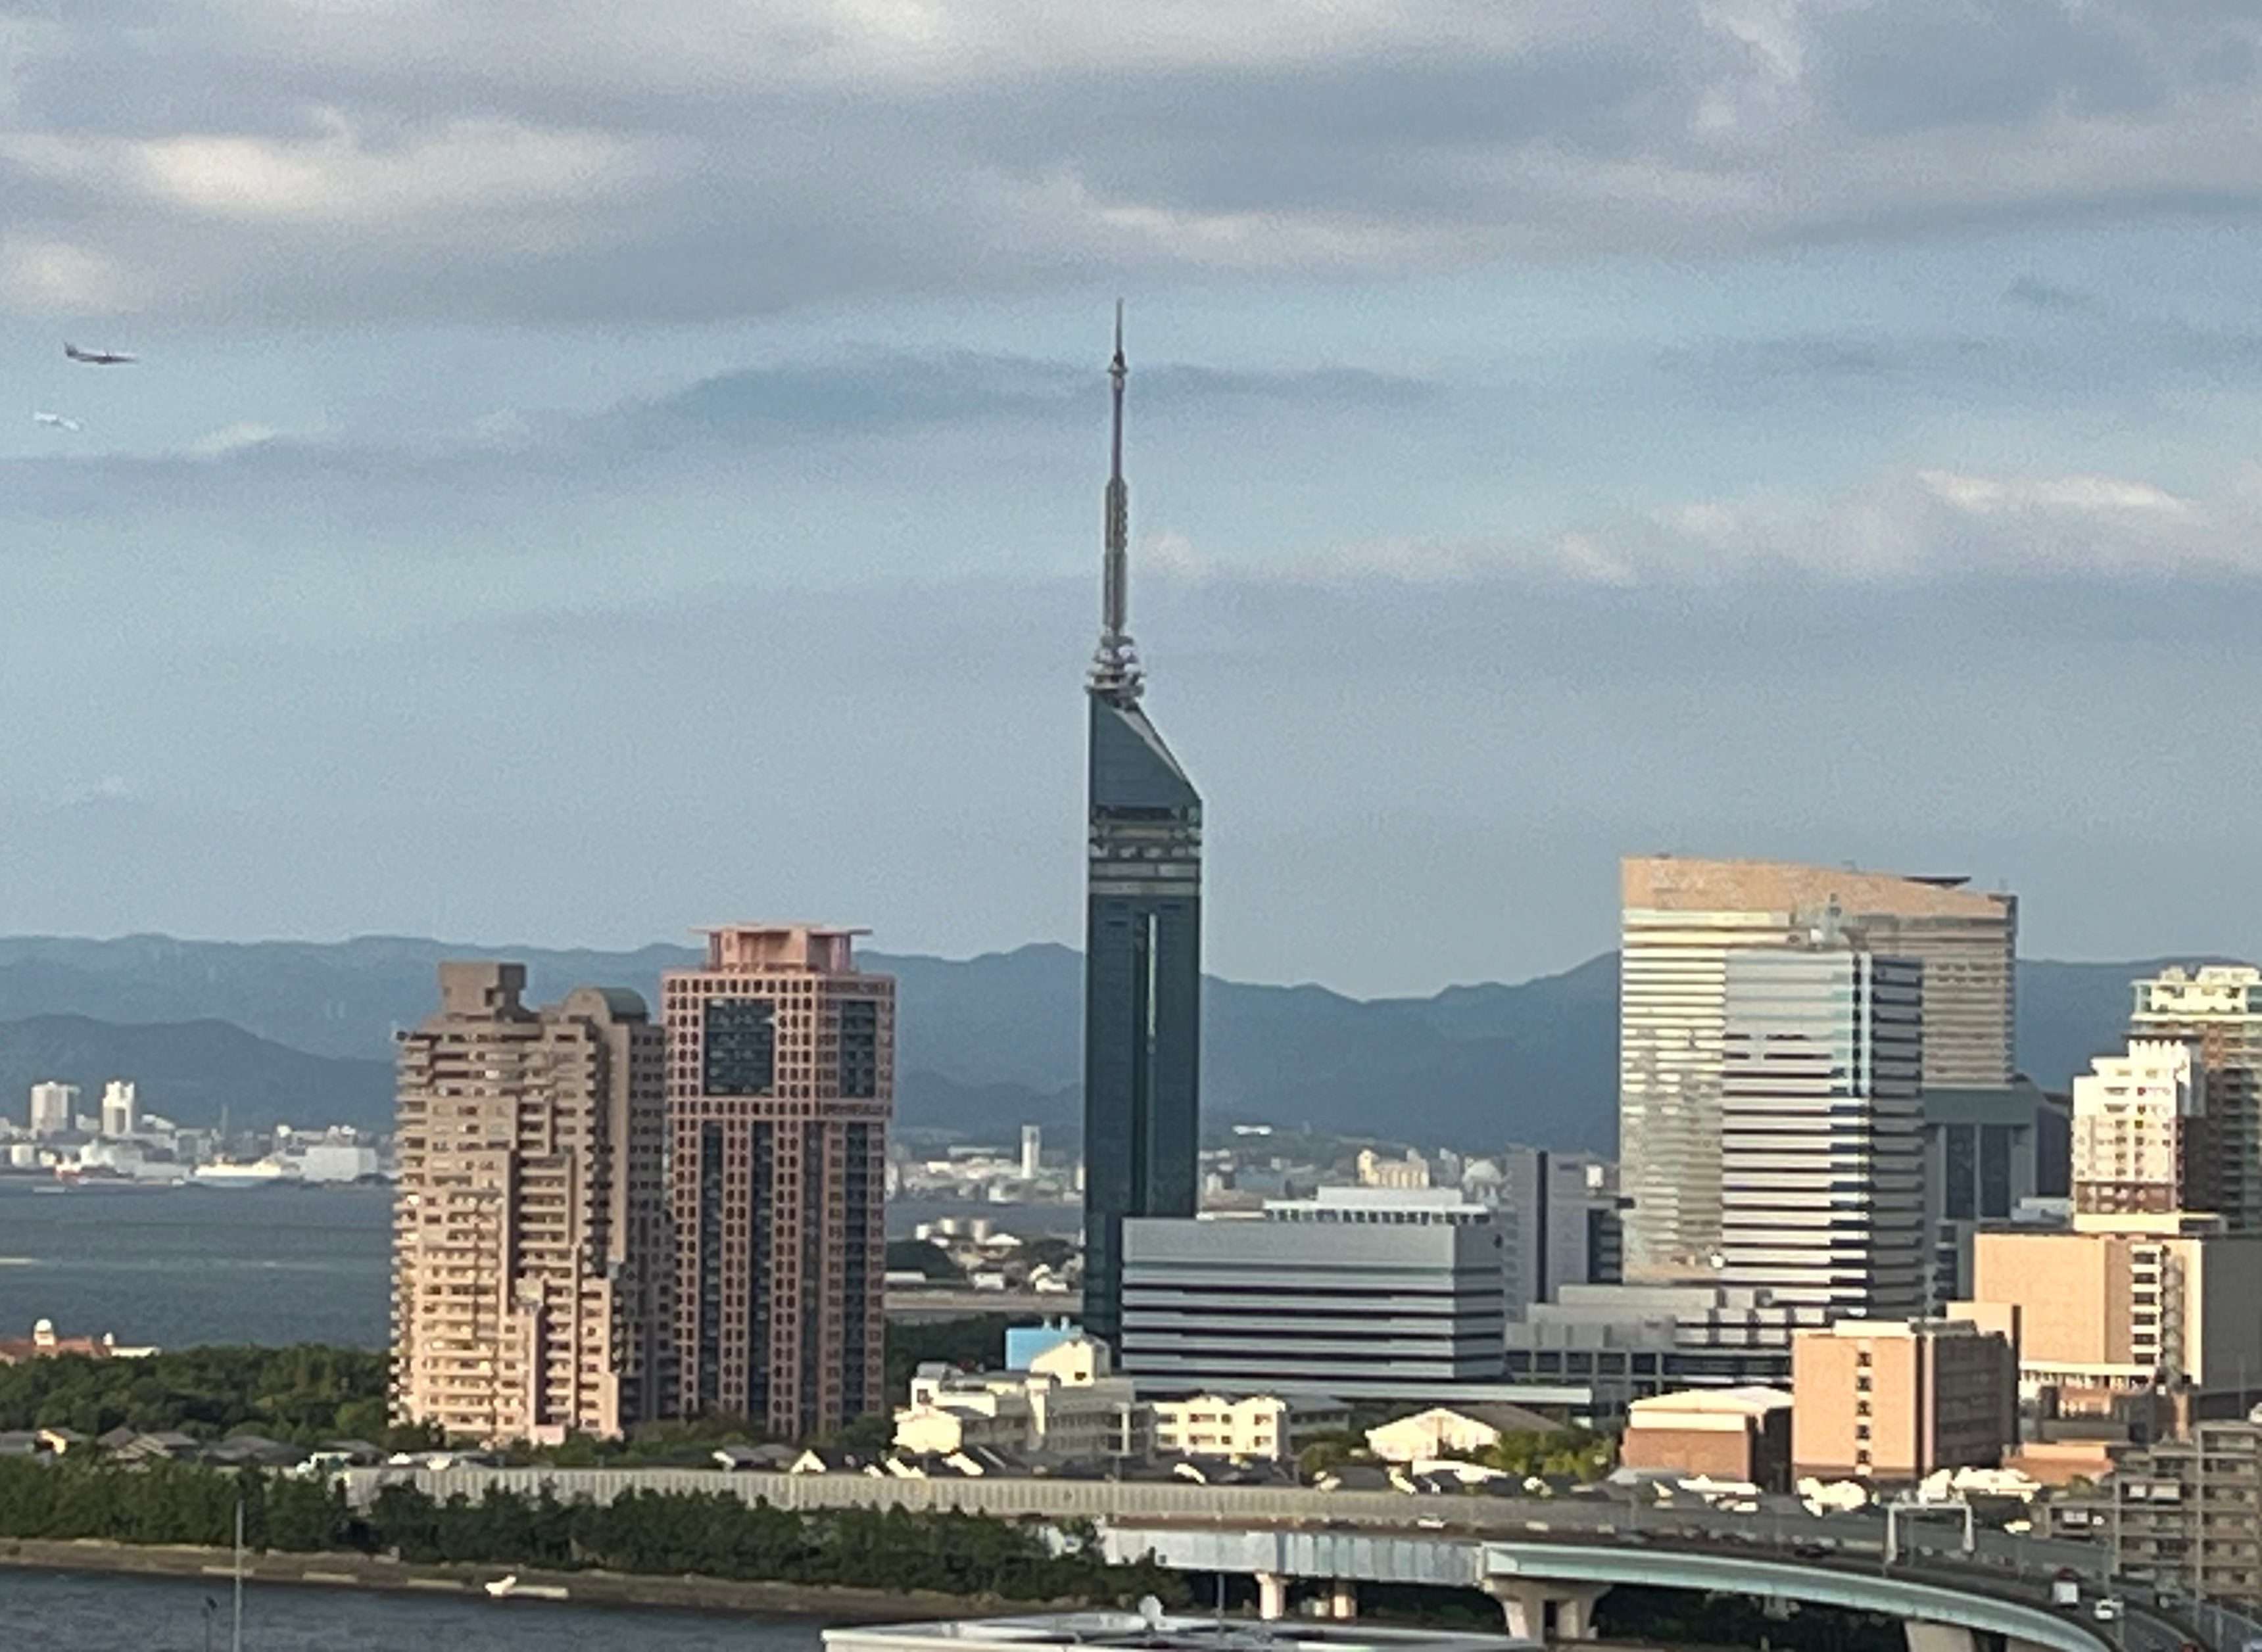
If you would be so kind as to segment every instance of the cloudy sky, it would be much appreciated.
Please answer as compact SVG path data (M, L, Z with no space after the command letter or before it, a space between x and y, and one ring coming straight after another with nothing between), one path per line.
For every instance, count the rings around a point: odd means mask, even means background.
M1094 632L1109 302L1130 300L1135 631L1154 676L1149 705L1208 794L1214 969L1393 994L1563 968L1611 943L1617 854L1660 848L1963 872L2023 894L2028 952L2063 958L2262 951L2262 20L2230 0L1158 0L1120 9L1027 0L0 0L0 855L10 930L634 944L713 921L785 915L870 924L889 950L969 953L1079 932L1082 672ZM140 352L134 367L73 367L62 340Z

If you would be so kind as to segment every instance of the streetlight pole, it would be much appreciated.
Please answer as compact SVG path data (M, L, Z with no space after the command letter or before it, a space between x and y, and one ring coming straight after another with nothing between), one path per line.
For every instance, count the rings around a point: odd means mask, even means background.
M233 1621L231 1652L242 1652L244 1512L243 1498L239 1491L234 1512L234 1558L233 1584Z

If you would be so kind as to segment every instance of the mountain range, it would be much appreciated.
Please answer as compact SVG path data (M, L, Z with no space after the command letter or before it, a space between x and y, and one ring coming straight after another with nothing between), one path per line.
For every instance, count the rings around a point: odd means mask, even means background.
M382 935L335 943L220 943L129 935L119 941L0 937L0 1098L16 1099L45 1077L87 1085L89 1103L105 1077L138 1080L143 1108L184 1124L213 1124L223 1107L242 1126L338 1121L384 1129L392 1113L392 1033L429 1015L440 959L519 959L534 997L550 1000L581 982L634 988L656 1004L660 970L696 961L689 948L645 947L638 952L552 952L537 947L472 947ZM1212 979L1203 1002L1203 1109L1214 1121L1260 1121L1474 1148L1506 1141L1610 1151L1617 1127L1617 959L1606 953L1566 972L1512 985L1459 986L1423 999L1355 999L1314 986L1276 988ZM1083 977L1077 951L1036 945L966 960L868 953L864 963L898 980L898 1117L904 1127L995 1138L1026 1123L1075 1131ZM2121 1038L2132 980L2161 963L2020 963L2020 1067L2052 1090Z
M506 957L528 964L530 995L548 1000L582 982L632 987L655 1003L660 971L697 960L691 950L658 945L625 952L459 946L418 937L363 937L340 943L212 943L142 936L112 940L0 937L0 1105L15 1113L30 1083L54 1078L89 1086L88 1106L104 1078L135 1078L144 1108L191 1125L215 1122L223 1105L240 1125L339 1121L385 1128L392 1103L391 1034L428 1014L436 998L435 967L443 958ZM1523 982L1452 987L1427 998L1356 1000L1315 986L1270 987L1211 979L1205 1001L1204 1103L1213 1122L1264 1121L1356 1135L1474 1147L1507 1141L1610 1151L1615 1142L1616 963L1607 953L1568 971ZM864 962L898 979L898 1118L904 1127L997 1139L1025 1122L1071 1131L1077 1124L1082 963L1072 948L1039 945L966 960L867 953ZM2148 961L2020 964L2020 1066L2047 1088L2062 1088L2092 1053L2116 1046L2129 1012L2130 980L2161 966Z

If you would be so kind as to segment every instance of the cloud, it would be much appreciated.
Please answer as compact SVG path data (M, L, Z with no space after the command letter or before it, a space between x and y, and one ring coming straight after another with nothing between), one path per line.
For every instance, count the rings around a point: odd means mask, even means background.
M25 248L70 248L104 279L61 281L100 306L208 323L396 318L544 322L707 320L870 294L1021 291L1139 271L1362 274L1628 252L1690 256L1960 227L2169 212L2248 212L2262 199L2262 152L2247 140L2262 72L2262 19L2230 0L1964 3L1961 0L1552 0L1521 6L1351 0L1319 14L1294 0L1221 7L1171 0L1128 14L1015 0L659 0L629 12L590 0L236 0L198 9L112 0L17 19L0 86L0 218ZM46 314L63 299L26 252L0 302Z
M237 566L345 557L372 569L515 564L535 549L556 573L611 570L672 588L750 577L854 583L898 557L928 578L970 568L1057 568L1059 502L1095 485L1105 391L1086 366L1010 355L871 350L747 366L591 414L508 411L398 437L285 434L256 422L222 427L171 452L56 454L0 460L0 519L65 531L132 528L138 545L169 542L158 528L219 524ZM1140 521L1142 577L1161 585L1466 587L1487 584L1604 590L1758 589L1783 580L1869 588L1960 585L1988 578L2089 584L2150 578L2252 580L2262 565L2262 469L2173 484L2137 473L2003 471L1920 464L1882 467L1836 491L1758 488L1614 510L1581 509L1560 528L1431 534L1418 495L1380 509L1403 530L1353 536L1323 511L1275 521L1269 543L1254 549L1236 498L1220 516L1189 499ZM1135 369L1142 413L1198 449L1227 431L1236 452L1284 454L1373 453L1383 436L1417 446L1446 438L1463 423L1467 392L1419 378L1354 370L1221 371L1162 363ZM1884 377L1949 358L1916 341L1907 356L1826 339L1749 342L1688 359L1699 381ZM756 564L743 560L750 542L772 548ZM589 600L618 594L609 573Z
M1858 486L1823 499L1776 493L1689 502L1617 516L1562 535L1451 541L1414 539L1353 543L1273 572L1293 582L1347 583L1377 578L1412 585L1467 585L1506 581L1625 589L1750 589L1790 584L1873 587L1955 585L2000 580L2081 584L2173 578L2262 580L2262 485L2244 478L2209 498L2184 498L2144 479L2098 476L1991 476L1927 469L1878 474Z
M1091 366L973 351L934 353L871 350L738 369L588 415L508 410L403 436L286 433L256 420L227 425L172 450L0 459L0 516L52 521L136 520L171 511L241 512L247 524L274 514L432 526L453 538L538 502L545 508L594 503L614 489L670 489L688 480L726 489L760 477L793 487L824 471L806 463L817 449L860 446L903 463L904 444L917 440L933 465L938 452L977 455L999 444L1080 454L1105 413L1105 384ZM1429 380L1358 370L1220 370L1161 362L1135 368L1142 416L1164 414L1196 431L1228 420L1291 420L1349 413L1401 420L1445 407L1448 391ZM871 485L885 492L888 470L875 462Z
M119 261L100 251L65 241L10 234L0 238L0 300L20 314L41 317L110 313L135 307L146 296L145 285Z

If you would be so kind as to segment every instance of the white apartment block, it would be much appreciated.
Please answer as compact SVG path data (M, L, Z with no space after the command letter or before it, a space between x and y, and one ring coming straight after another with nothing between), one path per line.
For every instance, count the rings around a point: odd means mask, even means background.
M132 1081L112 1080L105 1084L100 1105L100 1133L103 1137L116 1139L129 1138L137 1133L140 1123L136 1086Z
M73 1129L74 1115L80 1089L76 1086L48 1081L30 1087L29 1131L36 1138L67 1134Z
M2205 1169L2201 1122L2207 1109L2206 1073L2194 1042L2179 1038L2130 1038L2125 1055L2094 1057L2091 1072L2072 1081L2071 1189L2076 1215L2165 1214L2191 1207L2186 1193Z

